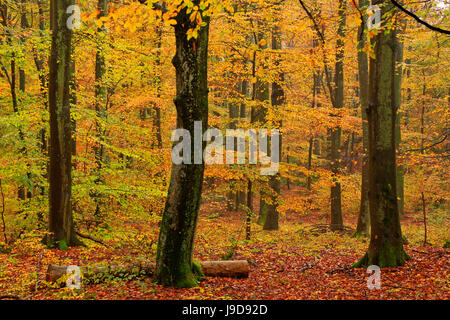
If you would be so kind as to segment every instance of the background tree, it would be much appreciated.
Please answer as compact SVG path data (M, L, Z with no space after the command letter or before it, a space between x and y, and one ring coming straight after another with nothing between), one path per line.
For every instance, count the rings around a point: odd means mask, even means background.
M361 24L357 33L358 44L357 48L359 92L359 101L361 106L363 145L363 155L361 179L361 189L360 204L358 220L356 231L357 234L368 236L369 235L370 219L368 193L369 182L368 165L368 157L367 153L368 149L368 125L367 120L368 98L368 71L368 59L366 51L367 35L366 31L367 15L363 14L361 17ZM362 12L368 8L368 1L363 0L359 0L359 9Z
M338 17L338 27L336 49L336 55L335 76L334 83L335 87L334 96L334 108L344 108L344 102L344 43L346 24L346 0L339 0ZM331 189L331 209L330 230L339 230L343 228L342 208L341 199L341 183L334 177ZM339 127L332 131L330 139L331 141L331 170L334 175L338 175L341 161L340 157L341 149L341 128Z

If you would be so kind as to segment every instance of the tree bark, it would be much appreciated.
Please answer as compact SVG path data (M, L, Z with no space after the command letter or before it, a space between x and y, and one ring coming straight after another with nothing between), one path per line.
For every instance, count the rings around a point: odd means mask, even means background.
M204 166L203 162L199 164L173 164L169 189L162 220L157 252L157 263L155 277L156 281L164 286L183 287L191 287L197 285L195 272L199 269L192 262L193 247L203 182ZM194 138L194 121L201 121L204 132L208 125L208 101L207 68L209 21L205 21L206 25L201 28L196 39L187 39L187 30L193 26L189 19L189 15L184 7L178 14L176 18L177 22L175 26L176 54L173 61L176 71L176 87L177 95L174 101L177 109L177 128L187 129ZM195 158L191 149L191 159ZM205 146L202 142L202 151Z

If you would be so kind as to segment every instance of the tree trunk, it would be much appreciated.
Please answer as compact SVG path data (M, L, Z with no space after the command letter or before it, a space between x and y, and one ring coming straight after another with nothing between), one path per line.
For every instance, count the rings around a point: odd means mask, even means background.
M49 86L50 136L49 154L50 158L49 171L49 205L50 209L49 218L50 244L57 245L61 248L77 244L73 226L71 201L72 143L72 125L70 113L70 82L72 78L72 31L66 25L67 16L66 10L69 6L74 4L74 0L52 0L50 4L50 11L52 35L52 41L51 54L49 62L50 71Z
M21 68L19 68L19 84L20 96L21 96L20 100L22 103L23 96L26 90L26 76L25 71ZM25 8L26 0L21 0L21 26L22 32L29 28L29 24L27 18ZM31 178L30 165L31 164L27 163L28 170L26 174L27 175L28 185L31 185ZM26 192L26 198L31 199L32 197L32 189L29 187ZM27 150L24 144L22 148L23 153L27 158ZM24 37L21 37L21 42L23 46L25 42Z
M395 78L397 82L396 85L399 88L396 92L397 109L396 126L396 147L397 153L401 151L400 147L401 141L401 114L398 112L401 104L401 93L402 73L403 55L404 47L404 43L397 41L397 48L398 52L396 56L396 62L397 66ZM404 165L397 165L397 192L399 211L400 216L404 216ZM406 28L406 22L402 19L400 23L403 28Z
M330 230L341 230L343 227L343 223L341 203L341 186L336 177L339 173L340 163L341 127L338 127L331 132L331 168L333 176L333 185L331 188L331 213ZM343 68L344 50L344 43L346 20L346 4L345 0L340 0L338 13L339 15L339 20L337 46L335 74L335 108L342 108L344 105L344 72Z
M367 155L368 149L368 126L367 119L368 97L368 84L369 80L368 73L368 59L367 54L364 50L366 43L366 39L367 35L364 32L367 17L365 16L358 30L358 44L357 48L359 91L359 95L361 108L363 135L363 151L362 172L361 187L360 208L356 232L357 235L368 236L370 232L369 230L370 224L369 202L368 195L369 180L368 163L368 159ZM366 8L369 3L367 0L359 0L359 10Z
M230 189L227 194L227 211L233 211L234 209L239 207L239 203L238 193L239 191L234 190L237 180L234 179L230 181ZM226 101L225 106L228 105L228 114L230 119L231 119L228 125L228 129L236 129L237 121L239 117L239 106L233 102L231 103ZM237 143L234 143L234 150L226 150L236 152L237 150ZM237 75L231 72L232 76L237 77ZM236 84L236 90L239 90L239 86Z
M162 220L157 252L157 263L155 277L156 281L164 286L183 287L191 287L197 285L195 273L198 269L192 262L193 247L203 182L204 166L203 162L199 164L173 164L170 185ZM176 54L173 61L176 71L176 85L177 95L174 101L177 109L177 128L187 129L194 138L194 121L202 121L202 131L205 131L208 125L208 101L207 68L209 25L209 21L205 21L206 25L201 28L196 39L187 39L187 30L193 26L189 19L189 15L184 7L178 14L176 18L177 22L175 26ZM191 160L196 157L191 149ZM202 143L202 151L205 143Z
M258 78L256 82L253 85L253 101L257 101L261 102L259 105L251 107L251 124L263 125L266 121L267 109L264 103L269 100L270 92L269 83L262 81ZM263 198L270 196L264 190L264 188L260 188L260 205L258 219L258 224L264 225L269 207L268 203ZM257 37L253 39L258 46L261 51L267 48L267 44L262 45L260 40L263 40L263 34L259 33ZM253 67L253 79L256 78L256 52L254 52ZM262 27L262 23L258 23L258 27Z
M265 221L263 227L264 230L278 230L279 227L278 222L279 218L278 205L281 189L281 176L279 172L274 175L269 176L269 186L271 190L270 195L270 203L268 206ZM275 107L279 107L283 105L285 101L285 96L284 91L281 85L284 81L284 73L279 73L277 81L272 83L271 104ZM272 50L282 50L282 43L280 27L278 25L274 27L272 38ZM280 142L278 158L281 159L282 143L282 138L280 135ZM282 124L280 120L279 122L274 124L280 129ZM279 57L275 62L275 66L279 66Z
M423 191L421 192L422 208L424 223L424 240L423 245L426 246L428 245L427 238L427 221L426 208L426 204L424 192Z
M319 140L311 133L309 141L307 168L309 172L307 179L307 188L310 192L312 181L310 173L312 167L312 157L314 153L314 148L318 148L319 144ZM314 72L313 78L313 82L312 95L313 95L312 102L312 109L321 104L316 103L317 96L320 92L320 88L321 76L320 71L318 68ZM319 42L317 38L314 38L313 43L313 48L317 48L319 46Z
M246 218L246 224L245 222L246 230L246 240L250 240L251 238L251 219L253 215L253 199L252 186L252 182L250 178L248 179L247 194L247 199Z
M161 116L161 107L160 102L162 87L162 70L161 59L162 51L161 53L162 45L162 36L163 28L162 23L156 27L157 34L158 38L157 43L157 47L158 51L157 52L155 64L157 65L157 103L154 107L154 111L155 115L153 121L153 125L156 129L157 148L162 149L162 139Z
M235 211L241 210L240 209L242 204L244 207L246 204L246 195L245 191L241 190L236 191L235 207ZM241 120L246 118L246 104L245 100L241 103L239 107L238 114L239 112L239 117ZM243 95L244 99L246 99L248 94L248 82L244 79L241 84L241 94Z
M354 264L355 267L366 267L370 265L376 265L380 267L392 267L403 265L408 258L404 250L399 216L396 183L396 115L399 101L397 101L399 87L395 75L398 50L396 28L387 32L380 30L374 39L375 58L370 58L369 79L369 106L368 110L369 130L369 194L371 233L371 237L368 251L360 261ZM391 11L390 0L375 0L374 5L381 5L382 17L390 17L397 10ZM383 23L383 29L387 25Z
M95 110L97 119L96 124L96 135L97 141L94 147L95 160L96 166L96 175L95 184L100 185L104 183L104 178L102 174L102 170L105 159L104 141L106 132L103 123L107 117L107 90L104 81L104 77L106 70L104 51L102 44L102 38L106 36L106 29L102 26L97 29L98 45L96 53L95 70ZM97 20L108 15L108 0L98 0L97 7L98 11ZM97 191L92 194L96 207L94 215L98 219L101 215L102 195Z

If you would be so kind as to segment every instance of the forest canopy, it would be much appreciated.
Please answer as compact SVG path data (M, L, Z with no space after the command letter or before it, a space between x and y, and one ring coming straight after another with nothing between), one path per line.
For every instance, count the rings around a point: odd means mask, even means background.
M39 299L127 299L448 299L449 193L449 118L450 90L449 1L436 0L415 1L375 0L168 0L0 0L0 298ZM372 265L391 272L378 290L366 290L366 268ZM65 285L71 265L83 274L76 291Z

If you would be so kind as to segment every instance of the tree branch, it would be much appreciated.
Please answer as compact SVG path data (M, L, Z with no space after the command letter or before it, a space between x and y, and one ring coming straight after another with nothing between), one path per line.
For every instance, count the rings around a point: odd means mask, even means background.
M431 25L425 21L419 18L418 16L411 12L406 9L402 6L396 1L395 0L391 0L391 1L394 5L395 6L403 12L405 13L416 20L419 23L436 32L442 33L445 34L450 34L450 30L445 30Z

